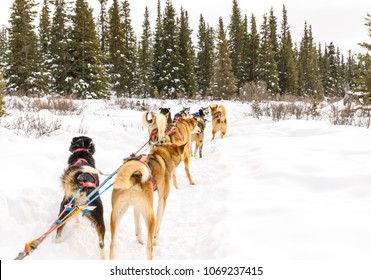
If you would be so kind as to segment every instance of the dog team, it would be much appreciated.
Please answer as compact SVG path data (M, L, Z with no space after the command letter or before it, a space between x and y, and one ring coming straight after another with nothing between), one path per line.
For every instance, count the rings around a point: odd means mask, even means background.
M191 185L195 185L190 173L189 167L191 155L196 157L197 151L201 159L206 123L206 118L209 114L209 108L212 121L212 142L218 130L222 139L227 131L226 107L220 103L209 107L199 109L196 113L190 114L190 107L185 107L172 118L170 108L161 108L157 114L145 112L142 119L143 124L147 126L151 141L157 144L151 146L150 154L137 157L133 157L125 161L119 169L113 184L113 188L111 200L112 206L110 221L111 236L110 253L110 259L114 259L118 227L121 219L129 207L133 206L136 239L140 244L144 244L141 233L140 215L144 218L147 231L147 243L146 247L147 259L153 259L153 247L158 241L161 224L166 206L166 202L170 192L170 184L172 179L174 187L178 189L175 171L177 166L183 161L186 174ZM99 172L95 167L95 161L93 157L95 150L95 145L91 138L84 136L79 136L72 139L69 150L71 154L68 159L68 166L61 176L61 180L64 196L60 206L60 213L62 213L65 207L73 197L76 205L87 197L99 184ZM99 197L92 202L93 210L87 212L86 217L90 220L98 235L101 258L105 260L104 246L105 226L103 216L103 203ZM154 194L156 190L158 195L158 203L156 216L154 212ZM57 229L56 238L61 238L63 226ZM192 145L193 141L196 147L192 153Z

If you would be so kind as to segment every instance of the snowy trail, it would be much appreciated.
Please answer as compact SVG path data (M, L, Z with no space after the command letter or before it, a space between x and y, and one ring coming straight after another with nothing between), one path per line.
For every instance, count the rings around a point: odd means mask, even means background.
M177 167L178 191L172 186L161 230L159 245L154 247L154 258L159 260L238 259L322 260L341 259L371 259L371 225L369 221L371 214L371 174L369 170L371 163L371 130L356 127L334 126L322 122L293 120L278 122L254 119L245 115L248 108L244 105L227 102L229 131L224 139L217 138L211 143L211 123L207 123L203 158L191 158L190 170L197 186L190 186L186 177L183 164ZM44 233L58 213L62 193L59 183L59 177L66 166L69 142L77 133L57 131L50 136L36 139L17 136L11 131L0 127L0 168L2 176L0 187L0 259L12 259L23 249L24 243ZM141 112L124 110L114 110L102 102L90 101L83 116L62 118L62 122L72 127L79 126L83 119L97 147L95 156L97 167L105 173L113 172L121 163L123 158L135 151L146 141L147 131L141 125ZM98 241L94 230L84 218L78 223L71 221L66 227L62 242L55 243L54 232L28 259L46 260L99 259ZM128 211L122 220L119 231L117 259L140 260L146 259L145 246L138 244L135 239L132 211ZM105 206L106 238L106 255L109 253L110 235L111 189L101 197ZM181 106L174 103L166 104L176 112ZM145 237L145 226L141 233Z

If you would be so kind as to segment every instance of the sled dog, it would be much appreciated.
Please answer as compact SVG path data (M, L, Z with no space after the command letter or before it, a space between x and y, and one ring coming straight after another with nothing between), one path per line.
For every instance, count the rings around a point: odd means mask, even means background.
M93 191L95 187L99 186L98 170L95 169L95 162L93 155L95 152L95 146L91 138L84 136L79 136L72 139L69 150L72 154L68 157L68 166L64 171L61 177L61 182L64 193L63 199L60 205L60 212L61 214L65 207L80 188L80 191L73 202L74 205L78 205L84 199ZM104 247L105 226L103 216L103 205L100 196L89 205L96 207L92 210L87 212L85 216L91 221L98 235L101 258L105 259ZM56 235L57 239L61 237L62 231L65 225L63 225L57 229ZM61 218L62 219L68 212L66 211Z
M201 117L197 117L197 126L191 136L191 141L192 143L195 142L195 148L193 153L192 151L192 156L196 157L197 151L199 151L199 157L202 158L202 151L204 140L204 132L206 125L205 119Z
M223 138L227 131L227 127L226 110L225 106L221 104L211 105L210 108L212 119L212 137L211 141L213 141L217 132L220 131L221 138Z
M144 244L141 236L140 215L144 218L147 229L147 259L153 259L153 246L158 241L160 228L168 197L170 190L170 180L174 173L176 167L179 165L185 145L180 146L172 145L164 145L162 146L155 146L151 151L148 157L136 158L126 161L119 169L115 180L113 184L112 199L111 232L110 259L114 259L116 255L115 250L116 246L117 232L120 220L130 205L133 206L134 210L135 235L137 240L140 244ZM155 190L158 190L158 204L156 217L155 221L153 203Z

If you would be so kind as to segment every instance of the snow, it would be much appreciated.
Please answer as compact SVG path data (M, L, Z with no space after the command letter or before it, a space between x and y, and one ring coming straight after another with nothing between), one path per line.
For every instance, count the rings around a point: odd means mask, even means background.
M182 164L177 168L178 190L172 186L162 225L159 243L154 249L154 260L338 260L371 259L371 226L369 222L371 214L371 171L371 130L364 128L332 125L323 121L291 120L276 122L264 118L260 120L247 116L251 106L235 102L223 102L227 107L228 129L225 139L220 139L219 135L211 142L211 122L207 123L202 160L197 157L191 159L190 170L196 185L190 187ZM147 128L141 125L142 111L118 109L112 101L88 100L82 102L83 111L82 115L56 116L61 123L61 129L51 132L49 136L29 137L4 127L15 120L21 112L14 109L8 111L9 115L3 118L0 127L0 168L1 172L0 197L0 259L13 259L23 248L25 243L44 233L56 217L63 194L60 185L59 178L67 164L69 143L83 123L87 135L93 139L96 146L96 167L105 173L111 173L121 165L123 159L140 148L147 140ZM95 260L100 258L96 233L84 218L80 218L80 223L73 220L66 225L63 240L57 243L53 232L27 260ZM118 259L141 260L146 258L145 246L138 244L135 239L133 216L129 211L122 220L119 231L117 253ZM202 106L212 105L206 101L195 102L146 100L153 106L170 107L173 114L181 110L183 105L191 106L191 112L196 112ZM105 209L106 237L106 256L109 254L110 234L111 188L102 197ZM57 118L50 112L40 112L44 118ZM101 182L107 177L101 175Z

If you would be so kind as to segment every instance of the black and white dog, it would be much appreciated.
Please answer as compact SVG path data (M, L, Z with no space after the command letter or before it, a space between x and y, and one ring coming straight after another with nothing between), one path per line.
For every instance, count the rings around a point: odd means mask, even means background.
M68 157L68 165L61 177L61 181L64 192L64 196L60 206L60 215L65 209L65 207L75 195L73 205L77 205L83 201L99 184L98 172L95 168L95 162L93 155L95 152L95 146L91 138L84 136L79 136L72 139L69 150L72 154ZM98 235L101 258L105 259L104 247L105 226L103 216L103 205L100 196L89 205L96 208L87 212L85 216L90 220L95 228ZM56 237L60 239L64 225L63 225L57 229ZM69 213L66 210L60 218L61 219Z

